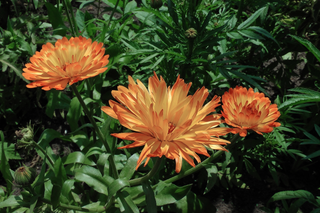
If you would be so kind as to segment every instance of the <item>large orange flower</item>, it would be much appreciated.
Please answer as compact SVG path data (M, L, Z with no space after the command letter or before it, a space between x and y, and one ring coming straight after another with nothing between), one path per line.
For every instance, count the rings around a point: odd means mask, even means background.
M201 162L200 158L196 153L210 156L206 148L221 150L226 150L220 145L225 145L230 142L217 137L229 133L229 128L216 127L222 122L220 119L221 115L215 114L207 114L214 112L220 101L220 97L215 96L210 102L203 106L208 94L208 90L204 87L196 91L194 95L187 96L192 83L186 84L183 79L178 78L172 88L167 86L165 81L154 73L154 76L149 78L149 84L148 89L137 79L137 85L130 75L128 88L122 86L118 86L118 90L112 92L113 97L121 103L109 100L110 107L105 106L101 109L113 118L118 119L123 126L134 131L130 133L123 133L111 134L114 136L122 139L135 141L133 143L119 148L122 149L144 146L137 163L136 170L145 158L146 159L145 166L151 157L162 157L163 155L168 158L176 160L176 173L180 172L183 158L191 165L195 166L194 161L190 156L194 157L198 163Z
M281 124L275 121L281 116L276 104L270 105L271 101L262 93L254 92L252 88L247 89L240 86L238 86L234 89L230 88L228 93L226 91L222 97L222 106L223 110L222 115L224 116L226 123L234 127L237 127L232 130L233 134L239 133L240 136L245 137L247 134L247 130L253 130L259 134L266 133L273 131L273 127L277 127Z
M26 79L34 81L26 86L29 88L42 87L43 90L49 90L53 88L59 90L64 90L67 84L71 85L76 82L95 76L105 71L108 68L104 67L109 63L108 59L109 55L104 55L105 50L102 43L92 42L92 40L84 38L80 36L69 40L65 37L59 40L53 45L50 43L43 45L41 51L35 53L35 55L30 58L31 63L25 64L26 68L23 69L24 73L22 74Z

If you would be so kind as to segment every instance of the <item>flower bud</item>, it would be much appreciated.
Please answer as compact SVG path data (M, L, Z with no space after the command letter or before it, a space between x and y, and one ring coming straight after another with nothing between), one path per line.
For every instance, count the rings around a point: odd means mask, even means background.
M157 9L159 9L163 4L162 0L150 0L150 4L152 8Z
M25 166L21 166L23 167L20 167L15 171L14 176L15 183L19 185L24 186L32 184L35 179L36 175L36 173L35 169L30 167Z
M193 28L188 28L190 29L186 30L185 35L187 38L195 38L197 35L197 31Z
M27 127L22 129L21 132L22 136L22 140L26 142L31 142L29 141L33 140L33 128L32 130L31 126L27 126Z

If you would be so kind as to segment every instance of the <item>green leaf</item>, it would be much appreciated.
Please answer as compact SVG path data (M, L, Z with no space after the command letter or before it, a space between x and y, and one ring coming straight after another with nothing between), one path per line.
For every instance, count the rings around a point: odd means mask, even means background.
M237 32L227 32L226 35L231 38L234 39L244 39L242 35Z
M164 206L164 210L166 210L166 212L185 213L195 213L193 212L201 213L205 213L210 212L215 213L216 211L215 207L212 205L212 201L209 200L204 198L199 197L195 194L193 192L189 191L187 195L173 204Z
M244 29L251 25L257 18L265 13L265 10L268 10L268 7L264 7L262 8L257 11L252 15L245 21L238 26L237 29L239 30Z
M8 160L12 159L16 160L20 160L22 159L18 152L16 150L15 145L14 143L2 142L4 146L4 149L5 155L7 159ZM2 146L0 146L0 155L1 157L2 150Z
M53 139L58 138L62 138L63 136L58 132L52 129L45 129L42 133L39 139L38 145L47 152L47 154L51 159L53 162L57 159L58 159L57 155L55 155L49 144ZM45 158L45 156L42 151L38 148L37 147L35 148L39 156L43 159ZM53 169L48 159L47 159L46 163L50 166L51 169Z
M126 4L124 11L125 14L130 13L137 7L137 5L136 1L130 1L130 2Z
M117 199L119 203L120 209L121 212L128 213L139 213L139 209L138 208L134 203L131 198L130 194L126 192L118 192L117 195Z
M77 163L89 165L94 166L95 164L95 163L88 159L82 152L76 151L77 152L73 152L66 156L62 159L64 165L66 164L70 164Z
M121 171L119 177L119 178L124 179L130 180L133 175L135 171L135 169L139 156L139 155L140 154L136 153L130 157L127 161L127 162L124 167Z
M312 193L305 190L298 190L294 191L282 191L274 194L271 198L268 203L280 200L292 199L299 198L303 198L309 202L316 205L317 203L315 199L313 194Z
M263 35L268 38L273 40L273 41L279 45L279 44L272 36L269 32L262 28L257 26L251 26L247 28L255 31Z
M210 11L206 17L206 18L200 28L199 32L197 33L201 34L204 30L205 32L205 30L209 23L213 14L212 15L212 11Z
M108 189L108 200L110 200L116 193L122 189L127 186L130 186L129 181L125 179L117 179L115 180L111 183L109 188Z
M146 205L147 211L149 213L157 213L156 201L154 193L151 186L149 182L143 182L142 184L143 190L145 194L146 198L146 202L147 206Z
M155 197L157 205L157 206L161 206L169 204L174 203L179 200L183 198L190 190L192 186L192 184L187 185L180 187L177 186L173 184L168 184L164 182L160 182L155 190Z
M84 166L76 170L75 171L75 178L76 180L84 182L91 187L96 191L105 195L108 195L108 188L111 183L114 180L110 177L102 177L101 173L96 169L92 167L86 166Z
M37 0L33 0L33 3L36 10L38 9L38 5L39 1Z
M53 29L60 29L54 31L54 34L59 34L57 35L65 36L66 34L66 30L61 28L62 27L66 28L62 19L61 13L60 12L58 8L54 7L51 3L45 2L45 5L47 9L49 20L52 25Z
M168 10L170 15L172 19L175 23L178 27L179 25L178 18L177 11L176 13L174 2L173 4L172 0L168 0L167 5L168 3Z
M7 199L1 202L0 203L0 209L7 207L22 206L28 205L28 203L24 202L21 195L20 196L10 195Z
M244 161L247 172L251 175L259 180L261 180L260 176L259 175L254 167L251 163L247 158L244 158Z
M2 131L0 131L1 145L2 149L1 156L0 172L1 170L2 175L5 180L7 184L7 188L8 194L10 194L12 190L12 186L13 178L10 171L10 167L9 163L5 154L4 141L4 135Z
M75 180L66 180L63 184L61 192L60 201L61 202L67 204L72 203L70 202L74 201L73 197L71 192L73 187L74 187Z
M6 61L7 60L0 59L0 62L7 66L8 66L14 71L17 76L18 76L27 83L30 83L30 81L25 79L22 74L22 70L17 68L17 67Z
M71 100L67 95L59 91L55 90L51 90L47 92L46 92L48 100L47 106L46 109L46 115L50 117L51 119L53 116L54 110L59 109L68 109L70 104Z
M288 107L301 104L303 103L316 102L320 102L320 92L315 91L310 89L304 88L295 88L293 89L288 89L290 90L288 91L304 93L302 94L293 94L287 95L287 97L291 97L290 99L282 103L278 108L279 109L286 107Z
M67 178L66 172L60 157L55 161L54 167L54 171L55 175L51 180L53 185L51 197L51 202L54 209L55 209L59 206L60 200L60 196L63 184Z
M71 100L69 109L67 115L67 121L70 126L70 128L72 132L76 130L78 127L78 122L81 116L82 108L79 101L77 97L75 97Z
M309 41L299 37L292 35L290 35L290 36L298 41L302 44L316 57L319 62L320 62L320 53L319 49L318 49Z
M208 193L216 183L218 176L217 177L218 170L216 166L217 165L209 164L207 165L206 166L206 170L208 175L207 180L207 184L205 190L204 194L205 193Z
M263 40L261 39L265 39L258 34L252 31L253 30L243 29L245 30L238 31L241 35L249 38Z
M260 86L260 84L259 84L255 81L253 80L251 76L245 74L234 70L227 70L230 72L242 79L246 81L255 87L256 87L262 92L266 95L269 96L268 93L266 93L265 89Z
M86 11L84 17L85 20L84 20L86 24L86 28L85 28L90 38L94 38L96 35L97 30L95 25L94 22L93 24L94 18L91 14Z

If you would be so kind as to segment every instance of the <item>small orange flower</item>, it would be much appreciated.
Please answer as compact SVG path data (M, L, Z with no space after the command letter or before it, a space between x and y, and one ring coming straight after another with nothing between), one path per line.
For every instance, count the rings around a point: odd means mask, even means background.
M225 145L230 142L217 137L229 133L229 128L217 127L222 122L219 114L208 114L215 111L215 108L220 105L220 97L215 96L210 102L203 106L209 91L205 88L198 89L193 96L188 94L191 84L185 84L183 79L178 78L172 88L167 86L163 78L158 76L154 72L154 76L149 78L149 83L148 90L138 79L136 84L130 75L128 88L122 86L118 86L118 90L112 92L113 97L121 103L109 100L110 107L105 106L101 109L111 117L118 119L123 126L134 131L129 133L116 133L111 135L126 140L133 140L134 143L121 147L119 149L144 146L137 163L136 170L145 158L146 159L145 166L152 156L161 158L163 156L176 161L176 167L175 172L180 173L183 158L191 165L195 166L194 161L190 156L194 157L198 163L201 162L200 158L196 153L210 157L207 151L207 147L217 150L227 150L220 145Z
M30 59L31 63L25 64L26 68L23 69L24 73L22 74L26 79L34 81L26 86L29 88L42 87L43 90L49 90L53 88L57 90L64 90L67 84L71 85L77 82L97 75L104 72L107 68L105 67L108 63L109 55L104 55L105 51L102 47L103 43L92 42L92 40L80 36L69 40L65 37L59 40L53 45L50 43L43 45L41 51L34 54Z
M234 89L230 88L228 93L226 91L222 97L223 108L222 115L224 116L226 123L234 127L231 132L235 134L238 132L240 136L245 137L247 134L247 130L253 130L259 134L266 133L273 131L273 127L277 127L281 124L275 121L281 116L276 104L270 105L271 101L262 93L254 92L252 88L247 89L240 86L238 86Z

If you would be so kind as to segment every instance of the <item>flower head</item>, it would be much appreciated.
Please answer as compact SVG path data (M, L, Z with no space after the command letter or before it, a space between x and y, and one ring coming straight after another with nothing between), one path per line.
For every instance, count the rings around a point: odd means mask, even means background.
M14 174L15 183L17 183L19 185L23 186L33 184L31 183L35 180L36 174L36 170L33 168L28 167L26 166L22 166L17 169Z
M24 73L22 74L25 78L34 82L27 85L28 88L42 87L43 90L49 90L53 88L57 90L64 90L67 84L71 85L77 82L97 75L104 72L107 68L105 66L109 63L108 59L109 55L104 55L105 51L102 47L103 43L92 42L92 40L79 36L79 37L67 39L66 37L60 39L53 45L50 43L43 45L41 51L34 54L30 59L31 63L27 63L25 68L23 69Z
M205 87L198 89L193 96L187 95L192 83L186 84L179 76L172 88L167 86L163 78L157 76L154 72L154 76L149 78L148 90L138 79L136 84L130 75L128 88L122 86L118 86L118 90L112 92L113 97L120 103L111 100L109 101L110 107L105 106L101 108L105 113L118 120L123 126L134 131L130 133L116 133L111 135L122 139L135 141L133 143L119 148L122 149L144 146L137 163L136 170L145 158L146 159L145 166L151 157L160 157L164 156L170 159L174 159L176 163L176 173L180 172L183 158L191 165L195 166L194 161L190 156L194 157L198 163L201 162L200 157L196 153L209 156L206 148L221 150L225 150L222 146L230 142L217 137L229 133L229 128L216 127L222 122L219 114L208 114L215 111L215 107L219 106L220 99L216 96L204 106L203 105L209 93Z
M281 116L276 104L270 105L271 101L262 93L254 92L252 88L247 89L240 86L237 86L235 89L230 88L228 93L226 91L222 97L223 108L222 115L224 116L226 123L234 127L237 127L232 130L233 134L239 133L240 136L245 137L247 133L247 130L253 130L259 134L266 133L273 131L273 127L277 127L281 124L275 121Z

